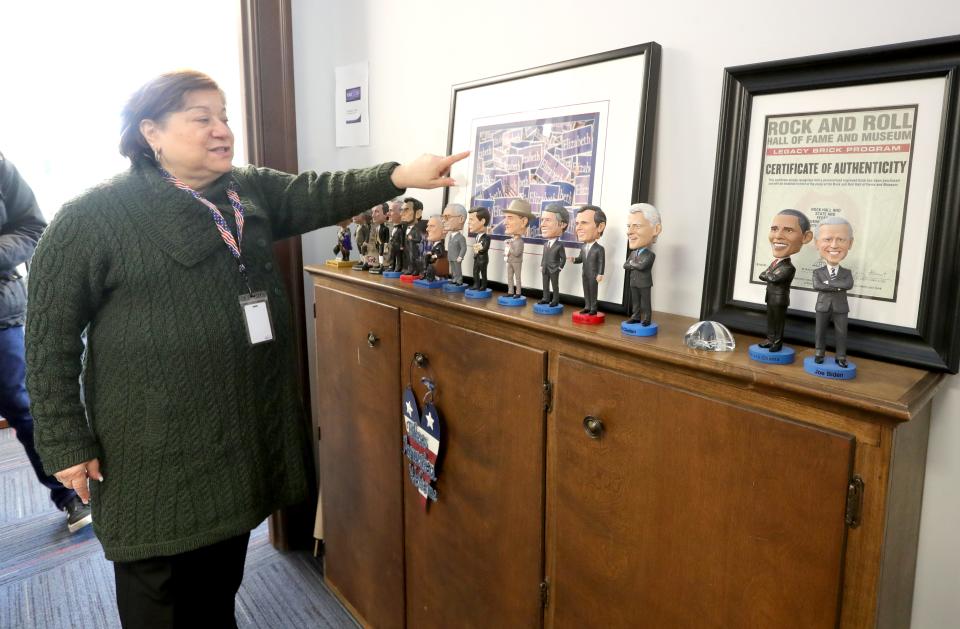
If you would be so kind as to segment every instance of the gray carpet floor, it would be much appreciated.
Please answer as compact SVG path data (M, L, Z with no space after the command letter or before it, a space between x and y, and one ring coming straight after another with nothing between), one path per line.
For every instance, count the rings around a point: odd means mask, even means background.
M1 429L0 434L0 629L111 629L120 627L116 609L112 564L106 558L90 526L72 535L67 531L64 514L53 507L46 489L39 484L12 429ZM307 552L280 553L269 545L266 522L251 533L243 583L237 597L236 614L239 627L265 629L332 628L357 627L356 623L324 586L320 564Z

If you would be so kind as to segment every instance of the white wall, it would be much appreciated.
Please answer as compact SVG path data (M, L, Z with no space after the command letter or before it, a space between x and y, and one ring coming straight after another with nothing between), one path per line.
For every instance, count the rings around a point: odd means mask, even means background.
M954 0L919 0L909 3L880 0L870 3L846 3L833 0L809 0L804 3L746 2L742 0L649 3L628 0L530 2L499 0L471 3L371 0L293 0L295 77L300 168L325 170L357 167L390 160L405 161L423 152L441 153L445 150L451 85L649 41L661 43L663 54L651 201L663 212L664 231L657 245L658 269L670 268L677 281L654 286L655 309L696 317L699 313L712 186L723 67L960 33L960 15ZM952 377L934 402L912 626L931 629L956 625L960 616L960 543L954 531L960 515L960 378ZM371 145L363 148L335 149L333 121L333 67L363 60L370 61ZM333 234L329 228L303 238L305 263L320 263L331 255ZM418 193L428 211L440 209L440 191Z

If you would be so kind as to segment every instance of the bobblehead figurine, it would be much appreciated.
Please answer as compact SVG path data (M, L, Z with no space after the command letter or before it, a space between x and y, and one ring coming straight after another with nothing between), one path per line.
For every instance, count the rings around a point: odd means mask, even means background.
M402 205L398 200L390 201L388 219L392 226L388 243L389 253L385 253L383 274L384 278L397 279L402 275L401 270L404 265L404 248L406 236L407 225L402 218Z
M603 281L605 262L605 248L596 241L601 237L606 225L606 215L600 207L592 205L585 205L576 213L574 227L578 240L582 243L579 255L575 258L569 257L568 260L575 264L582 264L582 282L585 307L573 315L573 321L580 323L601 324L605 319L604 313L598 312L598 284Z
M541 235L546 241L543 246L541 261L541 269L543 293L542 297L534 307L535 313L556 315L562 313L563 307L559 305L559 275L566 261L565 248L560 239L569 224L569 215L565 206L560 203L551 203L541 211L540 220L540 227Z
M349 228L352 219L346 219L337 224L339 228L337 236L337 244L333 247L333 252L335 256L339 255L341 257L327 260L326 265L339 268L344 267L349 267L353 266L349 259L351 248L351 238Z
M451 278L451 281L443 286L444 292L463 292L465 288L462 272L462 262L467 250L467 243L462 231L467 215L465 206L451 202L443 211L442 218L445 232L449 235L447 247Z
M421 275L423 268L423 257L421 248L425 233L426 222L422 220L423 204L417 199L409 197L404 199L401 220L407 225L404 256L405 264L400 279L404 281L413 281Z
M369 272L373 274L382 274L382 262L385 246L389 239L390 233L388 228L385 223L389 206L386 202L373 207L370 211L371 215L371 231L367 246L367 259L369 267Z
M767 341L749 347L750 359L773 364L789 364L794 361L795 353L793 348L783 346L783 335L787 308L789 307L790 287L796 271L789 257L800 250L803 245L811 241L813 236L808 218L801 212L794 209L784 209L774 216L768 235L774 259L767 269L759 274L758 278L766 283L767 325Z
M366 248L370 235L370 210L358 214L353 217L353 222L357 224L354 240L356 244L359 258L358 262L353 266L353 270L368 270L369 266L366 259Z
M839 265L845 259L853 244L854 238L852 224L838 216L825 218L815 228L814 243L825 264L813 271L813 287L817 292L815 338L815 356L805 358L804 367L807 372L817 376L832 379L853 379L856 375L856 365L846 360L846 342L849 307L846 292L854 286L852 271ZM828 325L832 321L834 330L836 351L835 358L825 361L825 350Z
M526 298L521 294L522 286L522 270L524 247L523 237L527 232L529 221L535 217L531 212L529 203L522 199L514 199L504 211L505 234L512 237L505 241L504 258L506 264L507 286L507 294L498 298L498 303L505 306L520 307L526 305Z
M637 336L652 336L658 333L658 325L652 321L652 304L651 300L652 270L655 260L655 254L648 248L656 241L662 230L660 213L656 207L648 203L639 203L629 207L627 220L628 256L623 268L628 271L631 302L631 316L621 324L621 330L628 335Z
M472 247L474 253L473 286L465 291L465 297L476 299L487 298L491 296L492 290L487 287L487 276L488 254L490 243L490 238L488 233L490 217L489 211L483 207L475 207L469 211L468 229L471 234L476 234L476 240Z
M426 241L430 245L424 257L425 269L422 278L414 281L415 285L430 288L439 288L446 283L446 276L448 271L447 256L444 246L444 230L441 217L437 214L428 219L425 231Z

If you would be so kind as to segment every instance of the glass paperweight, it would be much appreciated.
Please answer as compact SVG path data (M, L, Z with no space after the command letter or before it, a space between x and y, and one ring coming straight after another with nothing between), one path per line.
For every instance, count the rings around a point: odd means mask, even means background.
M684 337L685 346L695 349L719 352L735 350L735 339L727 327L720 323L712 321L699 321L688 329Z

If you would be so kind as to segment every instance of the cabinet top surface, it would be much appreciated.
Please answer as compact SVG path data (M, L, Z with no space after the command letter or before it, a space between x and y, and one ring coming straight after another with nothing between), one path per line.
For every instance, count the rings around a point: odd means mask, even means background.
M769 388L772 392L806 396L827 403L832 402L905 421L927 404L943 380L943 374L852 356L858 370L856 380L832 381L807 374L803 368L803 358L814 355L812 348L795 345L796 361L790 365L765 365L749 359L748 347L763 340L747 334L735 333L736 349L730 352L712 352L690 349L683 342L683 336L696 319L656 311L654 318L659 326L658 335L651 337L628 337L619 330L624 316L607 313L606 323L597 326L572 323L571 315L577 308L565 306L562 316L537 315L530 306L519 308L500 306L495 298L478 300L468 299L462 294L422 288L397 280L346 269L311 265L304 268L318 281L326 278L374 291L385 301L397 303L401 308L416 311L418 305L431 308L445 308L573 341L602 351L619 353L699 372L758 390Z

